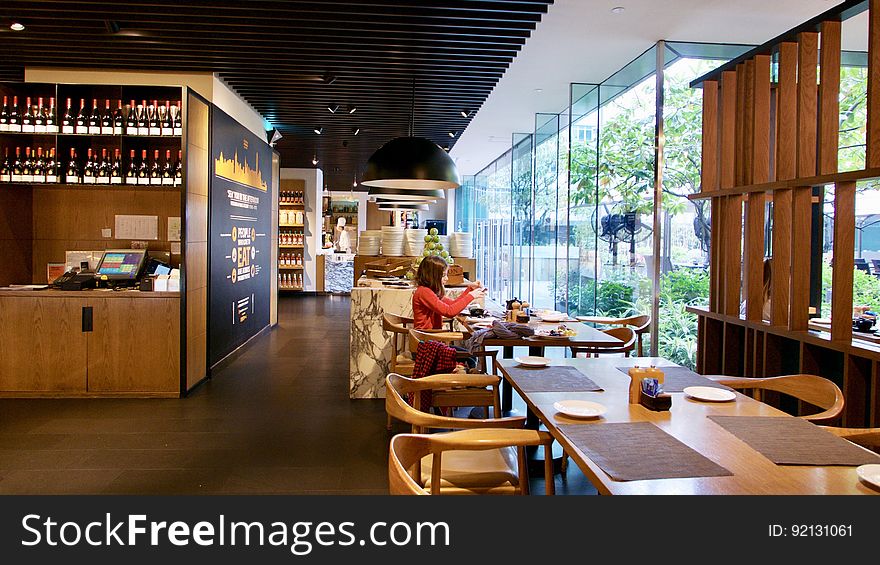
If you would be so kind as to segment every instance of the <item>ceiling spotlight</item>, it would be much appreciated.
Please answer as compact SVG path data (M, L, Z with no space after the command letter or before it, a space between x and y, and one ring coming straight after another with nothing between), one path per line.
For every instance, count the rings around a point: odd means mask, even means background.
M25 30L25 25L19 22L15 21L10 24L10 29L14 31L21 31Z
M328 73L323 76L324 83L329 85L333 84L337 79L335 75Z
M360 130L360 128L358 127L354 128L353 127L352 134L355 135L355 136L359 134Z
M625 10L625 8L621 6L618 6L611 9L611 13L615 14L619 14L624 12Z
M352 114L356 112L357 111L357 107L353 106L351 106L348 111L349 114Z
M454 138L457 134L457 132L451 131L447 133L448 134L450 138Z
M338 109L339 109L339 105L337 104L332 104L327 106L328 111L335 114Z
M318 163L319 162L316 156L314 156L312 160L312 164L316 166Z
M449 152L451 148L449 147L451 146L447 145L443 148L446 152Z
M352 184L352 187L355 188L356 188L358 184L356 179L355 179Z
M461 110L460 113L463 118L467 118L469 115L471 113L467 110Z
M313 129L314 132L319 135L323 133L323 128L321 127L317 127Z

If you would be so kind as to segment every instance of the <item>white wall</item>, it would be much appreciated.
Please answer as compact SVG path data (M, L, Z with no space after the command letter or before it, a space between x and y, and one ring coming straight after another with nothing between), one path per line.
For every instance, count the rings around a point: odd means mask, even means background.
M212 102L219 108L234 118L241 124L263 140L267 141L264 118L248 103L235 92L221 79L214 74L212 84Z
M316 257L322 246L322 209L323 171L316 168L312 169L280 168L280 179L299 179L305 182L304 196L305 224L304 230L305 238L305 247L303 257L305 262L303 272L304 277L303 288L305 292L317 292Z

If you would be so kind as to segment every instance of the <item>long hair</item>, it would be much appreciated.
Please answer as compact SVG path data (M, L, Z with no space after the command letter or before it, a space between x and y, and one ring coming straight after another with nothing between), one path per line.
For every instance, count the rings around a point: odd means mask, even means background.
M771 291L772 269L772 260L770 257L766 257L763 262L763 297L765 302L770 299Z
M446 261L436 256L428 256L423 259L418 268L416 276L416 282L418 286L424 286L431 289L441 299L445 294L445 289L442 281L447 265Z

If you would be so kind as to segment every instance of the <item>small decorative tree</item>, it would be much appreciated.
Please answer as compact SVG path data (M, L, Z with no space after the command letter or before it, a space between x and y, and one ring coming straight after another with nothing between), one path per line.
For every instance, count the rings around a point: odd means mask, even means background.
M454 263L454 260L440 242L437 228L430 228L429 234L424 237L425 244L421 255L416 258L411 266L409 271L405 275L407 279L412 280L415 278L415 274L420 264L424 258L431 256L437 256L444 260L450 265Z

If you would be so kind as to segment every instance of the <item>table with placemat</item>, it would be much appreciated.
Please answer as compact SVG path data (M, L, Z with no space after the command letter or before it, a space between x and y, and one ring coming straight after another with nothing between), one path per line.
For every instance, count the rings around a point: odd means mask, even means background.
M879 488L860 479L858 470L880 463L880 456L834 435L816 425L734 391L661 358L580 358L548 360L545 366L526 367L511 359L500 360L499 370L523 399L527 406L602 494L880 494ZM655 365L665 371L664 384L673 399L669 411L653 411L640 404L629 404L629 367ZM579 414L570 407L577 402L600 407L590 414ZM699 389L714 389L727 401L710 401L714 396L692 392Z

